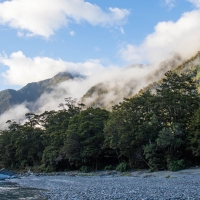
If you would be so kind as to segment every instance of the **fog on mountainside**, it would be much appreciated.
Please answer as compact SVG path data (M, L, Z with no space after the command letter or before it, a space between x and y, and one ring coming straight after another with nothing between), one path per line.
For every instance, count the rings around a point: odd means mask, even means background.
M0 115L0 129L3 129L7 127L6 121L10 119L14 119L18 122L22 122L24 114L28 112L41 113L47 110L59 110L58 105L64 102L64 98L68 97L77 98L77 100L83 102L87 106L98 107L102 107L110 110L112 106L121 102L125 98L130 97L138 93L142 89L150 84L160 80L168 70L177 70L182 67L182 73L187 66L190 69L198 67L200 62L199 57L199 51L198 54L191 59L186 61L177 54L172 58L161 62L158 66L154 65L132 65L125 68L123 70L119 68L110 68L102 70L101 74L97 73L87 77L79 75L72 78L70 73L64 78L59 78L62 74L53 78L36 83L29 84L17 92L20 92L20 97L27 95L24 100L19 103L15 103L8 111ZM38 92L38 98L34 97L32 101L28 98ZM8 97L12 96L10 93L7 98L9 103L11 102ZM36 92L30 93L31 90ZM3 94L1 91L0 98ZM55 82L56 77L58 78Z
M109 80L104 80L104 82L98 84L89 89L85 95L83 96L82 100L85 104L90 106L101 107L109 109L114 105L122 102L124 98L128 98L136 94L143 88L153 82L155 82L161 79L167 71L172 70L184 60L178 55L174 55L172 59L167 60L160 63L159 66L150 65L146 66L142 65L132 65L122 70L118 76L116 76Z

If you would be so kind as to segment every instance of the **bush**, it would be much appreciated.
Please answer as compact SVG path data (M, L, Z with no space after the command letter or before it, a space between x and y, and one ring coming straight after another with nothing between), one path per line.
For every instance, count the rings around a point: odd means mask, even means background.
M117 171L123 172L127 170L128 168L128 164L124 162L120 163L116 168Z
M106 170L114 170L116 168L114 166L110 165L107 166L103 169Z
M185 163L183 159L179 160L173 161L170 161L168 165L168 169L171 171L177 171L181 170L185 168Z
M87 166L82 166L80 170L81 172L86 173L90 172L90 168Z

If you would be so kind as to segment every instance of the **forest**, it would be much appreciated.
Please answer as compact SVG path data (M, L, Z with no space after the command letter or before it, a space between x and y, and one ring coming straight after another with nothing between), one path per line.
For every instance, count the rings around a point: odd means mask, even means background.
M0 131L0 167L19 171L30 169L34 171L42 171L47 172L56 171L79 170L86 172L105 169L110 170L115 169L121 171L136 169L148 169L152 171L167 169L173 171L179 170L200 164L200 97L197 90L197 84L189 74L177 74L169 70L160 84L155 91L143 91L131 98L127 99L117 105L114 105L110 111L99 108L93 108L77 102L71 98L66 98L65 103L61 103L59 111L46 111L41 114L27 113L25 116L27 120L23 125L13 120L8 120L8 129Z

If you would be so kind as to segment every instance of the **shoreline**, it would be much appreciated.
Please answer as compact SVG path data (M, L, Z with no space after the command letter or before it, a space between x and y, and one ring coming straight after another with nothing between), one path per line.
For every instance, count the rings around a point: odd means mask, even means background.
M111 200L118 199L144 199L148 200L163 199L200 199L200 192L199 188L200 182L200 168L196 169L187 169L176 172L162 171L150 173L144 170L131 172L125 172L121 174L116 173L116 171L105 171L89 173L71 172L62 172L61 175L57 173L53 176L48 175L44 176L38 176L34 174L16 179L11 179L8 181L14 182L23 187L37 188L47 190L43 193L47 195L49 200L72 200L95 199L100 200L107 199Z

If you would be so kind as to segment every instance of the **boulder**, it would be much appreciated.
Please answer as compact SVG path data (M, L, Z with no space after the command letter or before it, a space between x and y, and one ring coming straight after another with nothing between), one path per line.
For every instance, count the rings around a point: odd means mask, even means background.
M9 178L11 177L8 175L0 174L0 180L10 179Z
M16 174L12 171L9 171L3 168L0 170L0 174L4 175L13 176Z

